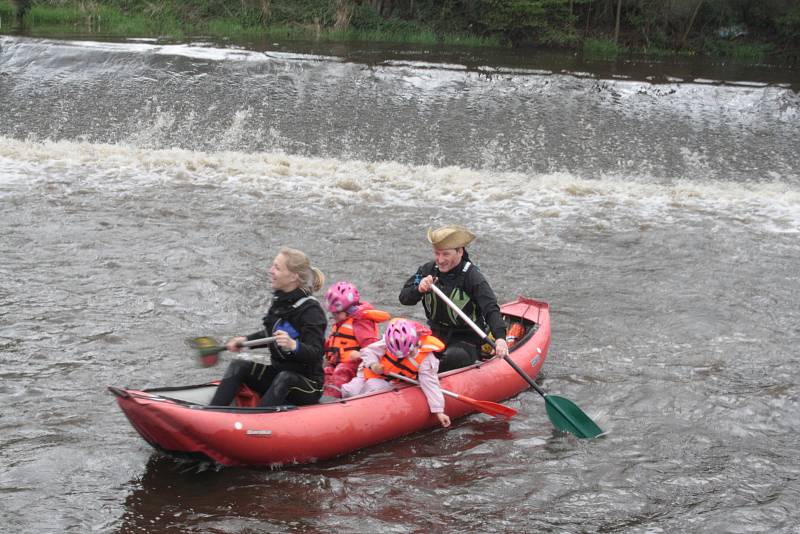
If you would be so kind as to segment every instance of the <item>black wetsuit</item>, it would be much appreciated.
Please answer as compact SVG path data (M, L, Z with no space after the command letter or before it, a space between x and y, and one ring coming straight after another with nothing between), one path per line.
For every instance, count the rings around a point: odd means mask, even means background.
M246 336L248 341L271 336L277 330L284 330L299 343L294 352L283 351L274 343L269 345L271 364L267 365L235 359L229 366L210 404L217 406L227 406L232 402L241 384L245 384L262 395L260 406L275 406L289 403L300 405L313 404L319 401L322 391L324 376L322 365L324 337L327 321L325 314L319 303L300 289L287 293L276 291L270 308L262 320L265 329Z
M441 357L440 372L471 364L477 360L482 342L481 337L432 291L424 295L418 291L419 282L429 274L438 279L436 285L455 303L486 333L486 324L496 339L505 337L506 329L496 297L488 282L478 268L471 263L465 249L461 263L446 273L441 273L433 261L423 264L417 271L404 285L399 296L400 302L405 305L414 305L422 300L429 325L434 335L443 341L448 348Z

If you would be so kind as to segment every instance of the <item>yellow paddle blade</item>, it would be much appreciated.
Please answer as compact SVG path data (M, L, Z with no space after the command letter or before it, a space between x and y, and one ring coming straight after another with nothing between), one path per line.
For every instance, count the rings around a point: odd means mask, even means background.
M218 361L218 354L221 352L226 350L226 347L220 346L214 338L204 336L194 338L189 341L190 346L197 351L197 355L202 366L207 367L215 365Z

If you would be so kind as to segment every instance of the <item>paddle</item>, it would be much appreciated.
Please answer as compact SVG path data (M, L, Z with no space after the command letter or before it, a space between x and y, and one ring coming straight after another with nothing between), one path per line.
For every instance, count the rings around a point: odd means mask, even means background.
M573 402L565 398L545 393L507 354L504 359L511 367L529 383L531 387L544 398L548 416L552 424L559 430L569 432L580 438L594 438L604 433L601 428ZM481 337L484 342L488 343L494 347L495 343L457 306L436 286L432 285L430 289L450 307Z
M497 417L511 418L518 413L516 409L500 404L489 401L477 400L470 397L452 392L447 390L441 389L443 394L459 400L474 407L484 413ZM387 373L386 375L409 383L419 385L419 382L415 380L396 373Z
M228 350L225 345L219 345L217 341L210 337L199 337L191 340L190 343L197 351L198 358L204 367L209 367L215 365L218 361L218 354ZM263 338L239 343L238 346L244 348L256 347L266 345L276 340L276 336Z

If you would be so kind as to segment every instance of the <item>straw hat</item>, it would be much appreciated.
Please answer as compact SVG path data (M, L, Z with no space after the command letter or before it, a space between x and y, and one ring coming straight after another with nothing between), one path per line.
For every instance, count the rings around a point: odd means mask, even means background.
M427 231L427 240L437 249L455 249L466 246L475 239L475 235L463 227L456 225L447 225L434 230L430 227Z

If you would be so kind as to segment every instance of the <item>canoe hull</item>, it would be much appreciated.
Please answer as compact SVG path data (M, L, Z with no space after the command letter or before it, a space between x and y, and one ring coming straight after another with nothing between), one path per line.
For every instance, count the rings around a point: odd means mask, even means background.
M164 452L181 456L206 457L222 465L265 465L274 466L313 462L330 458L436 426L439 422L429 412L425 396L417 386L398 385L395 389L330 403L272 411L255 409L217 408L174 400L168 390L140 390L109 387L131 424L148 443ZM477 399L498 402L515 396L529 386L505 361L493 359L467 368L452 371L439 376L442 388ZM521 298L500 308L507 318L536 325L535 331L525 337L509 355L529 376L536 377L545 360L550 340L549 309L547 303ZM446 396L446 414L454 419L476 412L472 406ZM214 388L213 384L199 387Z

